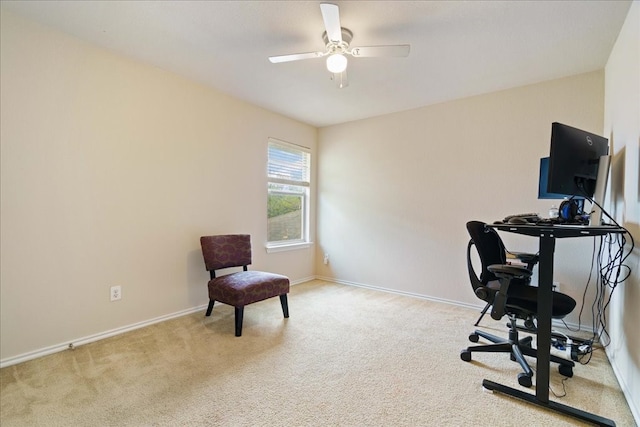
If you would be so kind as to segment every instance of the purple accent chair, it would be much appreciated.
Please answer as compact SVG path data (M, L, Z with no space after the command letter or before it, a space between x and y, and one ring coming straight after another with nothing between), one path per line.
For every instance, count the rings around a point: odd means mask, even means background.
M206 269L210 272L211 279L208 283L209 301L206 316L211 316L215 300L235 307L235 336L241 336L243 320L244 306L273 297L279 296L285 319L289 317L287 295L290 288L290 283L288 277L282 275L258 271L248 271L247 266L252 263L250 235L238 234L230 235L202 236L200 240ZM216 277L215 270L231 267L243 267L243 271L236 272Z

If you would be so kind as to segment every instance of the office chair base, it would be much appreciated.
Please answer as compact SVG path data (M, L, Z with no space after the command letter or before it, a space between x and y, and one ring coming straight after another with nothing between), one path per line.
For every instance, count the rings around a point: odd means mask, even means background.
M558 367L559 373L564 376L567 377L571 378L573 375L573 366L560 363Z
M508 342L517 342L519 346L524 347L532 347L532 341L533 337L529 336L519 339L517 333L510 331L509 340L505 340L504 338L479 330L477 330L470 334L468 338L470 342L477 343L480 337L482 337L493 343L497 343L498 344Z
M574 344L579 346L585 344L592 342L592 338L582 338L574 336L564 334L553 331L551 333L551 338L559 340L564 341L568 338L571 339ZM523 326L517 324L516 327L519 331L532 334L537 335L537 325L525 322ZM511 324L508 323L505 325L509 328Z
M509 353L510 359L520 364L523 371L518 376L518 383L522 386L527 388L532 387L533 372L524 357L527 356L537 358L537 351L532 345L533 336L529 336L519 339L517 329L513 328L509 331L509 339L505 339L479 330L474 331L468 337L471 342L478 343L480 336L491 342L491 344L468 347L460 352L460 356L463 361L468 362L472 360L472 352L499 353ZM558 357L554 355L550 355L550 361L558 364L559 373L564 376L569 377L573 377L573 370L574 362Z
M518 377L518 382L521 386L529 388L532 387L532 376L530 376L525 373L519 373L517 379Z

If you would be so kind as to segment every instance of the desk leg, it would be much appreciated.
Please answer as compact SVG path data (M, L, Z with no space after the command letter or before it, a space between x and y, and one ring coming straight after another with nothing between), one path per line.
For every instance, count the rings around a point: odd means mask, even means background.
M605 427L615 427L616 425L614 421L594 414L559 403L552 401L542 402L534 396L528 393L488 380L483 380L483 387L489 390L500 392L550 410L568 415L595 425Z
M535 380L536 388L536 398L542 403L549 403L550 357L551 335L552 306L553 302L552 288L553 281L555 238L550 232L545 232L540 237L539 243L540 243L539 275L537 333L537 351L536 376Z

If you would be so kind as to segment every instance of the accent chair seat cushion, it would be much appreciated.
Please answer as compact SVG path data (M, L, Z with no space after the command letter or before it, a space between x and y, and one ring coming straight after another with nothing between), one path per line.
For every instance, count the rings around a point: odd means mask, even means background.
M257 271L242 271L217 277L208 282L209 299L214 300L237 307L242 307L246 305L270 298L289 293L290 285L289 279L285 276L272 273Z

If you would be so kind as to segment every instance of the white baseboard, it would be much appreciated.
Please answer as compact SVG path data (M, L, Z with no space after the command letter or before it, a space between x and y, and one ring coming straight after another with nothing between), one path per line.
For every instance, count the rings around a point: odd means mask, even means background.
M194 307L133 324L72 340L12 357L0 360L0 368L2 368L20 363L55 353L114 336L155 324L175 318L183 316L202 310L206 309L207 305L202 305Z
M431 301L444 303L456 306L480 310L484 309L484 305L471 304L458 301L445 299L422 294L408 292L385 288L347 281L334 279L334 278L319 276L315 276L316 279L330 282L340 284L359 287L386 292L395 294L408 296ZM554 319L552 321L552 325L557 327L575 329L575 330L579 329L580 325L573 323L563 322L562 320Z
M622 375L620 371L617 363L615 363L615 360L610 353L609 347L605 347L605 353L614 372L616 378L628 404L631 411L634 419L637 425L640 426L640 407L637 406L637 402L632 394L628 383Z
M0 360L0 368L6 367L48 355L80 346L86 344L138 329L158 323L190 314L207 308L207 304L204 304L144 321L91 335L71 340L58 344L36 350ZM310 277L290 282L292 286L309 281L314 279L314 277Z
M114 336L138 329L175 318L183 316L202 310L206 309L207 304L204 304L144 321L91 335L71 340L58 344L0 360L0 368L6 367L55 353ZM292 286L307 282L316 279L339 284L364 288L401 295L473 309L481 310L484 306L473 304L464 303L457 301L434 297L426 295L402 291L354 282L334 279L334 278L319 276L312 276L290 282ZM578 325L568 325L574 327Z
M3 368L62 351L131 331L206 309L208 304L204 304L144 321L62 343L12 357L0 360L0 368ZM314 276L290 282L292 286L307 282L315 279L340 284L364 288L401 295L468 308L482 310L483 305L471 304L414 293L385 288L320 276ZM636 421L640 420L640 409L635 406L631 394L616 365L611 363L615 375L631 410L633 416ZM566 324L574 329L579 325ZM561 321L557 326L564 326Z
M470 304L457 301L434 297L428 295L420 294L392 289L375 286L354 282L334 279L334 278L320 276L316 276L315 279L340 284L370 289L384 292L412 297L431 301L444 303L462 307L477 309L481 310L484 306L474 304Z
M291 281L290 285L292 286L308 282L315 279L315 276L311 276L306 278L295 280L296 281Z

